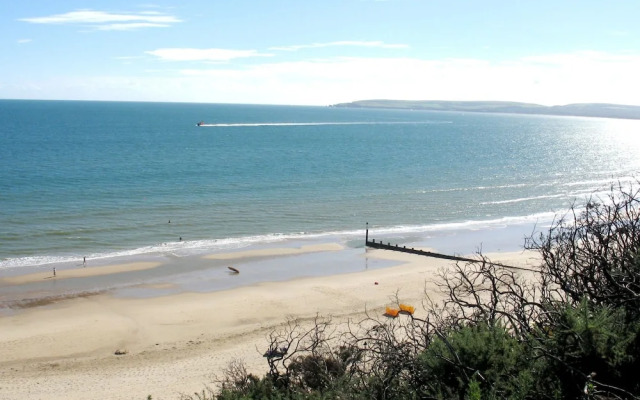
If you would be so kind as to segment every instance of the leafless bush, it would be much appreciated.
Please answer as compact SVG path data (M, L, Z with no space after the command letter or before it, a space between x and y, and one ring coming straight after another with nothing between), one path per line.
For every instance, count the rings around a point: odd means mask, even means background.
M611 305L615 307L624 307L629 310L640 310L640 265L639 261L640 241L640 183L636 181L636 185L626 188L621 184L612 187L606 196L591 197L583 209L573 205L567 214L555 221L547 232L531 238L525 247L539 252L543 259L541 274L549 291L555 287L555 297L575 305L585 298L594 305Z

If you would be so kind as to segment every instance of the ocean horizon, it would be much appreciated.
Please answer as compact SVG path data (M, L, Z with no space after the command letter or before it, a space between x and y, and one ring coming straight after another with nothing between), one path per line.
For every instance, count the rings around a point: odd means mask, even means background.
M373 237L405 244L417 244L448 252L467 253L484 244L483 250L515 250L523 246L523 235L546 224L589 196L607 191L612 184L632 184L640 167L640 121L554 116L264 105L20 100L0 100L0 270L80 262L84 257L102 262L121 257L184 257L251 247L337 241L348 247L362 247L367 222Z

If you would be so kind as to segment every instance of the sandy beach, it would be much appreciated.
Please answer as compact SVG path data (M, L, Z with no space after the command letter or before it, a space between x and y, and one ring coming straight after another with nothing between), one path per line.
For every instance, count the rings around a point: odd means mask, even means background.
M0 399L74 399L97 398L120 399L178 399L181 393L190 394L203 389L233 358L242 360L250 371L261 375L268 369L263 354L267 345L267 335L291 317L307 321L318 315L332 318L337 322L360 318L366 310L373 315L381 315L386 305L395 305L396 295L401 302L414 305L420 314L425 292L438 297L433 280L438 269L452 265L450 261L380 250L360 249L359 257L374 262L385 261L394 266L348 273L251 284L231 289L206 292L182 292L168 295L147 297L115 296L108 291L73 296L43 305L17 309L0 316ZM338 255L345 251L337 243L291 249L265 249L204 256L203 261L253 259L263 257L288 257L305 254L309 257L318 257L324 254ZM161 268L153 263L134 263L115 266L104 266L65 271L54 279L120 273L124 267L141 270ZM492 261L524 266L533 264L532 254L517 252L490 254ZM2 285L16 287L47 276L31 274L0 279ZM171 282L154 281L153 285L170 287ZM235 279L227 273L226 279Z

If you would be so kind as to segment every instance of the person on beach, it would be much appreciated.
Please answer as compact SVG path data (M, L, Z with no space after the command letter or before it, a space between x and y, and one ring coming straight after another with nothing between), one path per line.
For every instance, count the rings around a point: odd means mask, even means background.
M83 267L86 267L86 257L83 257Z
M54 266L53 268L53 275L55 278L56 274L56 270Z

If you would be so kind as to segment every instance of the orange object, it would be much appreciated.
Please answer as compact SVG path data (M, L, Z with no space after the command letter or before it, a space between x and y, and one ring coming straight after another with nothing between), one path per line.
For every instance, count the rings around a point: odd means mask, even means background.
M399 304L399 307L401 311L408 313L412 315L415 311L415 308L412 306L404 304Z
M393 308L387 306L386 309L385 314L387 315L396 318L399 313L400 310Z

